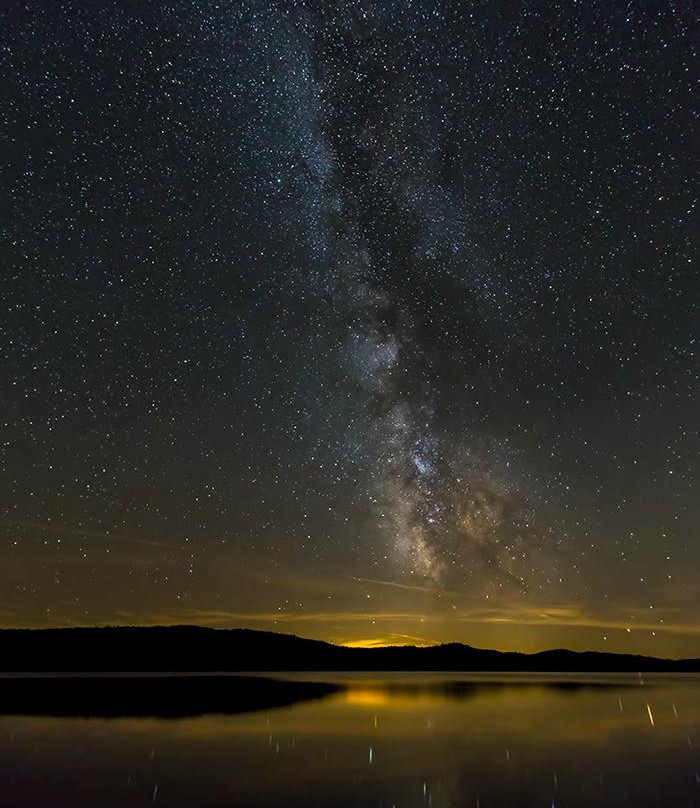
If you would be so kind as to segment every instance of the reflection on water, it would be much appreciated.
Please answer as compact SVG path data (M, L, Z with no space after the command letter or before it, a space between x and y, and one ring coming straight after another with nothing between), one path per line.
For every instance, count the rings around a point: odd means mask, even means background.
M198 806L295 807L334 806L466 808L649 806L681 808L700 805L700 680L690 677L616 677L559 681L554 677L375 675L330 678L344 686L323 699L240 715L209 715L184 719L0 717L0 806Z

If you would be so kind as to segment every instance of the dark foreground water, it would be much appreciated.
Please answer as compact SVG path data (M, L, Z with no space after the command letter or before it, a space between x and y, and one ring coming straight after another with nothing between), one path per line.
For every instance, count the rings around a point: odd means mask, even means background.
M186 718L0 716L0 806L134 808L145 806L248 808L378 807L489 808L598 808L629 805L680 808L700 805L700 680L692 677L594 677L468 676L435 674L301 675L287 678L334 682L342 687L329 694L283 706L236 714L210 714Z

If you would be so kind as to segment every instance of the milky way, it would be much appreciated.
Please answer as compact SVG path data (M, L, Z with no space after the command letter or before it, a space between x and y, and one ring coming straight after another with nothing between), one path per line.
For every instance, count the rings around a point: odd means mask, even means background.
M441 423L441 380L433 361L439 350L432 322L426 319L426 286L435 285L438 296L432 303L439 312L450 292L441 276L450 261L460 261L460 273L479 273L466 248L471 228L466 211L443 167L439 146L427 139L440 137L440 125L433 119L434 88L423 87L413 72L402 75L403 59L425 61L412 26L402 24L397 31L378 32L366 13L343 15L330 29L324 20L311 20L308 47L307 96L315 102L305 111L315 123L307 161L311 174L318 176L318 209L323 211L321 229L325 255L336 278L334 303L338 318L348 326L344 344L351 375L369 416L360 447L372 466L372 500L378 527L393 546L400 571L440 581L465 582L478 567L483 589L502 588L505 582L525 591L532 576L548 575L546 569L534 569L529 550L542 555L543 543L513 481L507 478L492 452L483 453L484 429L470 418L448 427ZM481 316L472 294L467 290L473 320ZM554 551L544 561L553 573L557 565Z

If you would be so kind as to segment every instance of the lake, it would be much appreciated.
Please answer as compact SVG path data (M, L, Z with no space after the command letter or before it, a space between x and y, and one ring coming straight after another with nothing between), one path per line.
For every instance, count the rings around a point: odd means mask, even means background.
M700 805L700 679L692 676L568 676L424 674L277 674L278 678L336 684L337 689L319 698L306 698L285 706L233 714L209 714L185 718L0 716L0 805L14 808L142 806L244 808L350 808L419 808L587 808L624 805L681 808Z

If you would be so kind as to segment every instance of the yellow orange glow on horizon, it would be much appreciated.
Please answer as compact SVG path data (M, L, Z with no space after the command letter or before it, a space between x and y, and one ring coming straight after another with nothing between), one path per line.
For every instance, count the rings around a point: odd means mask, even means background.
M374 648L397 647L406 647L410 646L417 647L429 647L440 644L423 640L398 640L390 637L380 638L357 639L355 640L339 641L335 643L341 646L351 648Z

